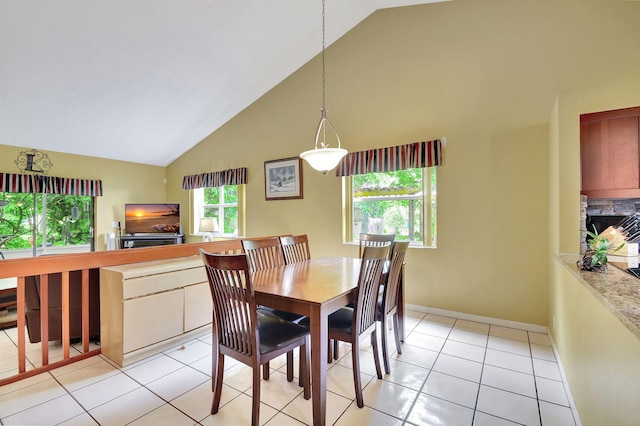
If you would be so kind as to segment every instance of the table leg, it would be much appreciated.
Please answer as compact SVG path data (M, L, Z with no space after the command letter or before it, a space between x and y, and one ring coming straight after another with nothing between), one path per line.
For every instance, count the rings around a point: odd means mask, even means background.
M327 318L320 306L312 306L310 318L311 352L312 397L313 411L313 426L324 426L326 422L326 401L327 379L326 371L327 369L327 347L328 341Z

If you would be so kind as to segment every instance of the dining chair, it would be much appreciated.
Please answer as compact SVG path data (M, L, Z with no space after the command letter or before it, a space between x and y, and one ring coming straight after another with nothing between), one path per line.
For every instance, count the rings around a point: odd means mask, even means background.
M395 239L395 234L381 234L359 233L359 257L362 257L364 248L367 247L377 247L392 244Z
M248 240L242 240L243 251L246 253L251 271L258 271L274 267L286 265L281 244L280 243L280 238L276 236L259 239Z
M258 314L257 310L248 258L247 254L225 255L212 254L200 249L207 275L213 300L214 323L213 330L214 350L212 360L212 379L213 399L211 414L217 414L221 398L225 356L229 356L253 368L252 407L252 426L257 426L259 422L260 394L260 366L273 359L300 346L303 361L300 373L303 378L305 399L310 399L310 336L307 328L279 318Z
M285 260L281 243L278 236L251 240L247 239L241 241L243 250L247 257L250 269L253 272L285 265ZM305 316L260 305L257 308L259 314L266 315L282 319L296 323L300 322ZM293 363L293 351L287 354L287 380L292 381L294 376ZM270 373L269 363L265 363L263 367L263 375L266 381L269 379Z
M296 263L311 259L308 241L308 237L305 233L301 235L291 236L281 236L280 240L286 264Z
M379 289L384 263L388 257L389 247L388 242L386 247L364 247L356 292L356 302L354 308L344 307L329 315L328 320L328 336L329 340L348 342L352 344L352 364L357 405L361 408L364 406L360 374L359 349L359 340L362 335L370 334L377 376L380 380L382 376L378 352L376 315ZM328 349L328 361L331 362L332 356L330 343Z
M280 236L280 240L286 264L298 263L311 259L308 241L308 237L305 233L300 235L292 236ZM299 323L305 318L303 317L295 320L294 322ZM302 378L299 374L299 385L302 386ZM278 310L274 314L279 315ZM303 361L300 357L300 363ZM285 314L291 315L289 312ZM287 361L289 364L289 359Z
M395 238L395 234L379 234L359 233L359 257L362 258L364 247L375 247L386 246L392 244ZM338 342L334 342L334 351L337 355L338 349ZM350 307L354 307L354 302L350 302L347 306Z
M406 253L409 245L409 241L395 241L391 248L390 263L386 279L382 278L381 294L379 294L376 315L376 320L381 323L381 336L383 360L386 374L390 374L387 333L387 320L392 314L395 341L398 354L402 354L401 344L401 340L398 317L398 292Z
M377 247L388 246L392 244L395 239L395 234L381 234L359 233L359 257L362 258L365 247ZM339 343L338 341L333 341L333 347L334 359L338 360ZM355 300L346 305L352 309L355 305ZM329 362L333 362L330 359Z

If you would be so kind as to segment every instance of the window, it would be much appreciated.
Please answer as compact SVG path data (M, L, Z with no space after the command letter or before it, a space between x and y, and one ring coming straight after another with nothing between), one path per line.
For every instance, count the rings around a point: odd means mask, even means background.
M11 192L0 192L0 248L6 257L28 257L38 254L43 254L59 252L84 252L93 250L93 197L71 195Z
M410 241L413 246L436 247L436 183L436 166L426 168L416 168L390 172L359 174L344 178L346 209L348 219L344 222L347 228L345 233L347 242L358 241L359 233L395 233L397 240Z
M240 185L226 185L218 187L199 188L193 190L194 210L194 215L195 233L199 232L198 228L200 218L205 217L211 217L216 218L218 231L215 233L239 236L239 228L241 228L242 222L239 218Z

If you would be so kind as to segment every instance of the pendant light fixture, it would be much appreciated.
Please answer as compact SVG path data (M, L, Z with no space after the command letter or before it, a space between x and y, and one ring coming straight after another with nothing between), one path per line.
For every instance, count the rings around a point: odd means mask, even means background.
M340 139L334 127L327 116L326 100L325 93L325 0L322 0L322 97L321 118L316 131L314 149L306 151L300 154L300 157L308 162L312 168L321 172L325 175L332 169L336 167L342 158L347 154L347 150L341 148ZM326 138L328 129L334 136L337 142L337 148L330 148Z

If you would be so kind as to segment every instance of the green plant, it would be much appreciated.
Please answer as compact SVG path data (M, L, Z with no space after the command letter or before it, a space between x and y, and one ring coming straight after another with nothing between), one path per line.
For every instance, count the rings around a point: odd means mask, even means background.
M581 267L585 270L592 270L605 269L608 259L607 255L610 251L615 252L620 250L625 244L624 242L616 246L616 239L608 239L604 234L599 234L594 226L593 232L587 230L583 230L589 237L588 241L589 245L589 248L583 257Z

